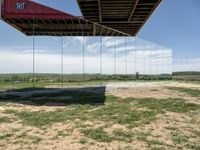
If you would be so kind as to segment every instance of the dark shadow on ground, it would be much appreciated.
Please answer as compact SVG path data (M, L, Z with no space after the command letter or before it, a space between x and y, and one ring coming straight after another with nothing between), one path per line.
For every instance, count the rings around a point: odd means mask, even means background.
M106 89L105 85L100 87L92 87L72 88L61 89L51 88L33 88L15 89L2 92L0 92L0 103L3 102L19 103L20 104L38 106L63 106L75 104L79 104L86 105L84 104L95 105L104 105L105 99L105 93Z

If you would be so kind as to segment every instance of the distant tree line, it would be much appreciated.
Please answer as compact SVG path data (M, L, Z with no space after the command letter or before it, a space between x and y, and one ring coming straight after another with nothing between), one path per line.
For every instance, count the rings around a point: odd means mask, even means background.
M200 75L200 72L198 71L187 71L183 72L173 72L173 76L175 76L180 75L178 76L182 75L184 76L185 75Z
M101 81L99 80L108 81L116 80L120 81L137 80L171 80L173 76L169 75L141 75L138 73L135 74L137 75L109 75L91 74L85 74L84 80L87 81ZM11 74L7 75L0 75L0 82L11 82L15 83L22 82L33 82L33 80L35 80L35 82L62 82L62 80L61 75L55 74L36 74L34 79L33 78L32 74ZM83 79L83 75L81 74L76 74L74 75L64 75L64 82L81 82Z

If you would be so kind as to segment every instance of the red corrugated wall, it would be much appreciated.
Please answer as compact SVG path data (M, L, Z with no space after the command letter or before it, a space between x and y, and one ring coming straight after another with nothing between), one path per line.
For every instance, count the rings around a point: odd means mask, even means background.
M21 19L25 18L29 19L35 17L33 18L44 19L73 19L78 18L74 16L63 12L46 6L33 2L29 0L4 0L4 11L3 18L8 19L13 18L17 18ZM17 9L16 4L19 3L25 3L26 5L25 9L21 10Z

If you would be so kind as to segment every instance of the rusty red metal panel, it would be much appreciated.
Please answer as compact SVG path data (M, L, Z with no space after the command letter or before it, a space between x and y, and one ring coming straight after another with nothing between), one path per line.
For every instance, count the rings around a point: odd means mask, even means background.
M21 19L19 18L25 19L29 19L35 17L33 18L44 19L73 19L78 18L74 16L63 12L46 6L33 2L29 0L4 0L4 16L2 16L6 19L14 18Z

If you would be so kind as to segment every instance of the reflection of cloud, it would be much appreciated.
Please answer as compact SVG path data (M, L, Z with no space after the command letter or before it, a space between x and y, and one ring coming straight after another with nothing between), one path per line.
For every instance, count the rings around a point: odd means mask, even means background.
M86 46L86 50L91 53L98 53L98 52L100 49L100 44L98 43L93 43L95 44L91 44Z
M147 42L143 45L144 41L140 39L135 46L135 38L128 38L127 48L126 45L126 38L121 38L117 37L115 41L115 47L117 58L117 66L119 73L124 73L125 61L126 48L127 50L127 55L129 72L133 74L134 66L137 66L137 71L140 72L164 72L171 72L170 68L171 64L172 54L172 50L161 47L153 43ZM0 72L30 72L32 68L32 50L31 46L27 47L11 47L7 46L9 47L0 48L0 64L1 62ZM54 40L54 43L44 44L42 42L42 38L39 38L36 40L41 42L39 45L37 41L35 46L36 70L39 72L60 72L61 54L61 38ZM76 73L81 72L82 68L83 42L83 37L64 37L64 57L66 69L66 73ZM86 68L87 72L98 72L100 64L100 37L84 37ZM113 73L114 51L114 42L113 37L103 37L102 40L103 64L105 73Z
M144 45L144 41L141 39L137 38L136 46L135 43L135 38L133 37L124 38L118 37L102 37L102 49L104 54L109 55L113 55L114 51L114 46L117 53L118 53L121 58L125 55L126 48L128 52L128 56L135 52L136 50L137 52L138 57L143 57L143 55L148 58L148 55L155 55L151 57L157 56L162 54L160 53L168 53L167 50L153 43L149 42L145 42L146 44ZM35 52L38 53L49 53L60 54L62 46L61 43L61 37L57 38L53 37L53 41L51 37L36 37L35 48ZM64 53L71 56L77 55L81 56L82 55L83 47L83 38L82 36L78 36L76 37L63 37L63 41ZM98 56L100 53L100 49L101 45L100 41L100 37L84 37L84 44L85 48L84 49L86 54L90 56ZM0 51L2 50L6 50L21 51L28 53L32 53L32 43L29 43L29 45L25 46L24 45L20 46L7 46L1 47ZM115 47L114 44L114 38L116 38L115 41ZM127 41L127 48L126 45L126 39ZM145 50L145 55L144 52L141 52ZM164 54L165 56L168 54Z
M169 73L172 71L170 70L171 64L171 57L165 58L165 60L159 58L151 58L149 53L144 54L142 51L138 51L135 56L135 53L130 53L127 57L128 73L135 73L135 66L137 67L137 71L141 73L145 72L150 73L162 72L163 71ZM0 73L26 73L32 71L32 57L33 59L32 53L11 51L0 51ZM35 64L36 72L47 73L60 73L61 63L61 55L57 53L47 53L42 50L38 49L35 58ZM68 55L64 54L64 67L65 73L82 73L82 61L83 59L81 55ZM91 56L86 54L85 57L85 68L87 73L98 73L100 65L100 55ZM103 72L107 74L112 74L114 65L114 55L107 55L103 54ZM116 60L117 64L117 73L123 74L125 69L125 55L121 56L118 52ZM147 69L144 69L144 65L145 67Z
M34 51L37 53L43 53L47 52L47 50L35 49ZM26 50L22 51L25 53L33 53L33 49L28 49Z
M77 36L79 37L72 37L72 40L79 41L77 42L83 43L83 37L81 36ZM86 39L86 38L85 37L85 39Z

